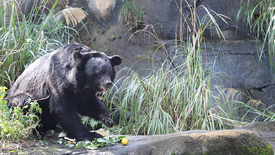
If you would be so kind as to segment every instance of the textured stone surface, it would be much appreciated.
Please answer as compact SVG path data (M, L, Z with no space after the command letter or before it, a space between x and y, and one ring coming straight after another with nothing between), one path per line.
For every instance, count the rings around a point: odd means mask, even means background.
M206 44L203 44L202 48L204 55L204 62L211 66L215 61L214 70L214 74L218 76L217 81L212 82L222 88L220 89L233 88L250 96L254 99L261 101L268 107L274 104L274 95L275 89L273 81L274 77L271 73L268 54L266 50L260 61L259 56L260 49L251 35L246 29L242 27L242 19L239 23L238 31L236 31L236 17L239 10L240 6L246 3L244 0L242 4L237 0L228 1L224 0L196 0L198 9L197 13L200 20L206 15L204 7L208 10L229 17L225 19L228 24L216 17L217 22L221 29L226 40L220 39L214 34L210 35L209 31L204 32L207 39ZM149 35L145 32L137 33L133 34L129 27L119 24L116 11L113 11L110 19L106 21L102 20L94 21L99 14L95 12L88 15L93 19L94 24L87 25L90 34L94 39L92 42L87 32L80 32L83 42L94 49L104 51L108 53L121 55L124 61L121 67L131 67L133 70L138 71L140 76L144 76L148 75L148 70L152 69L152 64L150 58L154 57L156 66L160 65L166 57L165 52L157 45L154 35ZM153 25L159 39L166 44L169 54L173 54L175 50L174 44L170 44L175 37L179 32L179 8L180 0L173 1L169 0L135 0L136 4L139 5L143 14L143 21L148 26ZM87 1L79 0L70 0L70 5L81 7L81 5L87 6ZM183 2L184 14L187 15L191 12L184 0ZM238 96L240 101L248 102L246 95ZM195 5L193 0L188 0L190 7ZM119 8L122 3L116 3L115 8ZM115 36L116 39L110 40L111 36ZM254 116L247 116L254 120ZM148 53L152 56L148 58ZM219 95L217 90L215 95ZM144 69L148 69L146 72Z
M242 92L246 94L249 94L252 98L263 102L266 107L273 105L274 97L274 91L273 76L271 72L268 54L263 55L261 60L259 60L259 48L256 44L256 41L248 39L242 39L240 40L236 39L232 40L228 39L230 40L224 41L220 40L212 41L207 45L203 48L207 49L204 58L204 62L211 64L215 61L214 68L213 66L214 73L220 78L216 78L216 80L213 84L220 86L223 88L233 88ZM238 97L240 100L245 102L246 100L244 95Z
M206 13L204 7L209 10L212 10L219 14L223 14L231 19L225 18L228 24L221 20L216 18L218 24L222 30L226 40L219 39L212 34L212 38L206 30L205 36L209 41L202 47L204 55L204 61L209 64L215 62L214 69L214 73L218 75L218 81L212 81L223 89L231 87L251 96L252 98L263 102L267 108L273 105L275 88L274 81L274 77L271 73L268 54L266 53L259 61L259 55L260 50L256 43L247 31L241 25L236 32L236 16L240 7L242 4L237 0L228 1L224 0L196 0L196 6L201 10L197 12L199 19L202 19ZM96 0L91 1L87 0L60 0L57 6L57 11L65 7L66 4L73 7L81 7L89 13L89 17L91 21L87 22L86 26L88 30L82 28L80 32L80 39L87 45L96 50L103 51L109 54L118 54L122 56L124 60L122 67L131 67L133 70L138 71L140 76L144 76L148 75L148 70L152 69L152 64L148 55L154 53L155 64L157 66L161 64L166 57L165 52L159 48L157 52L158 45L154 40L155 36L148 37L148 33L143 32L133 34L128 27L119 24L117 11L114 10L121 8L121 3L114 0L106 0L102 1ZM169 42L175 38L175 34L179 32L179 8L180 0L173 1L169 0L135 0L136 4L140 6L143 16L144 23L153 25L159 39L163 42ZM17 0L20 7L23 13L28 13L33 5L38 5L32 0L27 1ZM185 15L189 14L190 10L187 6L186 1L183 1L183 11ZM243 94L239 99L244 102L247 102L247 98ZM193 0L188 0L190 7L195 5ZM166 44L168 49L174 49L173 45ZM53 5L54 0L50 0L48 6ZM167 51L173 54L173 50ZM115 39L110 39L113 35ZM219 95L217 91L215 95ZM149 69L146 71L143 69ZM253 116L247 116L253 118Z
M180 22L179 17L180 13L179 8L180 10L180 4L181 0L169 1L171 0L156 0L152 1L142 0L135 0L139 1L143 8L146 13L143 17L144 21L149 24L153 24L158 34L161 38L170 39L175 39L175 29L179 33ZM217 22L221 29L225 30L226 29L235 29L237 24L236 23L236 16L240 8L241 4L239 0L233 0L229 1L223 0L197 0L196 2L197 9L196 13L199 21L203 19L207 13L206 10L208 10L215 18ZM194 0L188 0L189 6L187 5L186 1L183 0L182 6L183 12L184 17L187 17L190 13L194 4ZM226 23L221 19L217 17L217 14L221 14L223 18L227 23ZM184 33L187 29L187 24L185 24L183 31ZM242 28L242 19L240 22L240 28ZM209 19L207 16L205 24ZM243 4L247 2L244 0ZM190 23L191 21L187 19Z
M224 154L222 155L231 154L245 154L249 155L252 153L260 154L263 150L264 153L272 155L273 153L272 149L269 143L267 143L259 134L249 131L234 130L228 131L215 131L204 133L180 134L174 137L170 137L165 139L152 142L148 144L144 144L133 149L125 152L124 154L157 154L155 155L162 154Z
M88 13L90 18L94 21L100 22L101 25L103 25L110 20L113 16L112 17L112 12L116 4L116 0L69 0L69 5L73 7L78 7L82 8Z
M95 0L93 1L88 1L88 4L89 10L96 11L98 15L106 21L107 20L111 18L112 9L114 8L116 1L117 0Z
M76 149L54 143L53 142L57 137L47 138L48 145L41 145L44 143L39 143L21 152L21 153L26 154L87 154L114 155L120 155L125 154L134 155L145 154L143 155L156 154L193 154L222 154L226 155L233 154L240 154L249 155L254 153L257 154L275 154L271 149L275 147L274 138L275 140L274 129L275 122L265 122L261 123L257 123L248 125L237 129L229 130L210 131L202 130L193 130L172 134L148 136L135 136L125 135L130 140L128 145L117 144L113 146L102 147L97 150ZM112 137L117 137L117 135Z

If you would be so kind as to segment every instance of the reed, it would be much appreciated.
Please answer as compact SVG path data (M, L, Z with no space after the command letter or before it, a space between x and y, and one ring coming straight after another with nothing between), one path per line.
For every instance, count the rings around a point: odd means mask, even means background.
M10 4L9 0L5 0L3 4L0 5L0 12L5 12L4 7L6 4L8 9L10 16L9 24L5 24L4 16L0 16L0 21L1 25L0 30L0 85L8 87L11 87L14 82L17 78L31 62L49 52L53 51L59 47L72 41L76 40L75 36L71 32L76 32L74 29L69 27L62 21L58 21L52 11L53 11L58 1L55 2L52 8L48 9L49 13L46 15L44 14L40 15L38 10L45 7L39 6L34 6L37 4L34 4L32 12L27 16L23 15L20 17L20 13L17 8L14 0ZM62 11L66 19L72 19L67 21L68 24L72 23L73 26L76 23L81 21L86 15L82 9L76 8L68 8ZM45 0L45 4L49 1ZM71 14L68 12L72 12Z
M120 79L116 82L117 86L113 87L104 97L104 101L112 111L112 116L119 116L119 126L116 131L120 134L152 135L157 134L165 134L195 129L214 130L234 127L238 122L230 118L228 111L218 104L212 104L213 100L219 102L218 96L214 96L213 91L218 86L213 86L211 82L214 76L211 70L205 70L202 59L202 50L200 47L203 42L203 33L208 29L214 28L217 34L223 37L215 18L222 18L223 16L207 9L203 6L197 7L195 6L191 7L187 2L187 6L190 10L190 14L184 15L182 7L179 10L183 21L181 25L181 31L183 26L188 27L186 32L187 40L183 40L183 37L175 41L180 43L180 47L176 46L181 54L173 57L167 56L166 60L158 69L154 70L148 75L144 77L140 77L138 73L126 67L118 72ZM149 33L159 44L162 50L169 54L169 52L158 38L151 24L147 26L142 30L137 31L134 33L144 32ZM197 12L203 10L207 13L203 19L198 19ZM152 55L151 61L153 67L155 61ZM182 31L177 36L183 36ZM150 26L150 30L146 29ZM180 59L181 63L177 63Z

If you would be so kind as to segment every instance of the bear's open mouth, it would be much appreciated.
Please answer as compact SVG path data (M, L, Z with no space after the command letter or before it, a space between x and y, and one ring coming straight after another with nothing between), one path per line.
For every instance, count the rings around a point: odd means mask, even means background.
M106 93L108 90L108 88L101 86L101 87Z

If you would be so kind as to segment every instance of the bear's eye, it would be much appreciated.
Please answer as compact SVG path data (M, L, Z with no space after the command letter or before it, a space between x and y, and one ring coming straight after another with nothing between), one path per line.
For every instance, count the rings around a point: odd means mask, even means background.
M103 75L102 74L102 71L100 71L96 74L99 76Z

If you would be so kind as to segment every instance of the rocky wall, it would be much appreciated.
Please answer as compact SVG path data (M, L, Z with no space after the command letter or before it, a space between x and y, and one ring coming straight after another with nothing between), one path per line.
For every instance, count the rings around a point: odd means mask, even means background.
M195 4L198 9L195 11L197 15L197 20L203 20L208 10L215 18L225 38L218 38L214 30L211 32L209 28L205 32L206 43L203 47L204 51L204 59L206 64L214 64L214 74L219 75L219 82L213 82L223 88L233 88L239 90L257 100L261 101L268 107L274 105L274 85L273 81L274 77L271 73L269 59L266 49L265 54L259 61L259 46L257 46L252 34L243 26L242 18L239 22L239 26L237 26L236 17L241 6L247 2L246 0L242 1L236 0L189 0L183 1L181 6L181 0L134 0L136 6L142 14L142 25L137 29L129 29L130 27L119 22L119 10L122 6L122 1L114 0L70 0L65 3L60 4L59 9L66 8L65 4L71 7L82 7L89 15L85 21L88 32L82 29L80 32L80 39L87 45L96 50L100 50L110 54L121 54L124 60L122 67L131 67L135 70L140 72L140 70L146 68L151 69L152 65L147 58L149 53L153 51L156 61L163 62L167 55L161 49L155 52L158 47L158 41L165 42L171 41L179 38L180 26L180 10L182 7L184 17L188 17L193 10ZM145 29L151 32L151 36L144 32L137 33L139 29ZM183 32L186 32L190 27L184 24ZM141 71L140 76L145 76L149 73ZM24 2L23 8L29 8ZM172 48L169 44L167 44L167 49ZM246 97L240 99L246 102ZM206 22L210 18L205 18ZM223 20L217 16L223 17ZM173 50L167 52L173 53ZM190 2L188 6L186 2ZM191 23L192 21L186 22Z

